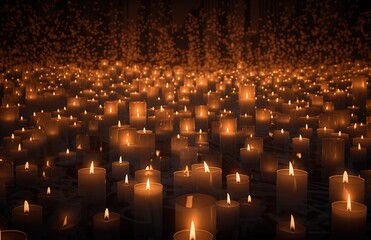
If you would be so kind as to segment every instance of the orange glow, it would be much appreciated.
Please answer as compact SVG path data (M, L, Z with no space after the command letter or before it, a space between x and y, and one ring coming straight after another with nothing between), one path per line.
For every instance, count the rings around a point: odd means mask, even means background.
M252 204L252 200L251 195L248 195L248 201L247 199L248 204Z
M29 162L26 162L25 165L25 170L29 170Z
M344 171L343 176L343 183L348 183L348 176L347 171Z
M63 225L63 227L66 227L68 225L68 221L67 214L64 218Z
M51 188L49 186L47 189L47 196L51 196Z
M241 181L240 175L237 171L236 173L236 183L240 183Z
M29 204L27 200L25 200L24 203L24 213L27 214L29 213L30 209L29 208Z
M294 176L294 171L293 166L291 162L289 162L289 174L290 176Z
M351 205L350 194L348 194L347 201L347 211L351 211Z
M188 178L189 176L189 169L187 164L184 171L184 173Z
M124 181L125 185L128 185L129 183L128 178L128 174L125 175L125 180Z
M150 190L150 183L149 179L147 179L146 186L146 190Z
M90 174L94 174L94 164L92 160L90 167L90 171L89 172Z
M105 210L104 216L104 220L107 220L105 221L109 220L109 211L107 207Z
M229 193L227 193L227 205L230 206L231 205L231 201Z
M190 233L189 240L196 240L196 234L195 227L193 219L191 223Z
M204 160L204 171L210 173L210 170L206 162Z
M293 216L291 213L290 226L290 230L293 232L295 232L295 221Z

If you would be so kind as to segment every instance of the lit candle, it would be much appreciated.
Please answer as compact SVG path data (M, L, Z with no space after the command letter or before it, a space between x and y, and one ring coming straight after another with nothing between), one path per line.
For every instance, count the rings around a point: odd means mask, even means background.
M137 183L133 180L129 182L128 174L126 174L125 177L125 179L118 182L117 183L117 197L118 201L124 202L123 201L131 203L133 201L134 191L134 185Z
M42 224L42 214L43 208L41 207L43 206L31 204L30 206L27 200L25 200L23 205L18 206L12 209L12 219L13 225L20 229L31 232L39 230Z
M28 150L24 148L23 149L21 144L18 144L17 148L15 149L11 149L9 152L10 159L17 165L19 164L23 164L27 162L28 160Z
M76 156L76 152L72 151L71 151L67 148L65 152L59 152L58 155L58 164L62 165L63 166L71 166L75 165L77 160Z
M236 148L236 135L237 123L236 118L223 118L221 119L220 120L219 132L220 138L220 151L223 153L229 153L233 155L235 154Z
M174 181L174 191L178 193L178 194L183 193L187 193L192 191L193 187L192 171L189 171L189 169L187 165L184 170L176 171L173 173Z
M139 183L145 183L148 179L152 182L160 183L161 181L161 172L158 170L153 169L152 166L148 166L144 169L143 169L135 171L135 181Z
M37 165L29 164L27 161L26 164L16 166L15 173L16 171L16 184L20 186L27 187L34 187L37 185L38 181L38 169Z
M233 231L237 226L238 228L239 212L239 202L231 200L228 192L227 194L227 199L225 200L220 200L216 202L215 207L216 205L217 222L217 226L219 231L222 232L228 232Z
M329 203L337 201L344 201L347 199L347 195L350 194L355 202L364 203L365 198L364 193L365 195L365 181L363 178L356 176L348 175L347 171L344 171L343 175L334 175L329 177Z
M119 240L120 238L120 214L112 212L109 212L108 208L106 208L104 212L96 214L93 218L94 232L94 239L112 239Z
M281 222L276 225L276 229L277 239L283 239L287 240L292 239L305 239L306 237L306 229L304 225L295 222L295 220L292 214L291 213L290 222Z
M357 147L351 147L350 150L350 158L354 167L357 169L364 169L366 165L367 161L367 150L364 146L363 148L359 142Z
M112 177L115 179L119 180L124 179L125 175L129 173L129 163L128 161L124 161L122 160L122 156L120 156L119 159L119 161L116 161L112 162Z
M227 190L231 195L233 200L239 200L244 197L246 197L249 193L249 176L236 172L235 174L230 174L226 176L227 180Z
M217 167L209 167L205 161L203 167L199 167L193 170L193 175L194 185L196 189L196 192L209 194L213 196L219 196L222 186L222 169Z
M27 234L21 231L15 230L0 230L0 239L3 240L27 240Z
M145 102L141 102L135 101L137 102L131 102L129 103L130 123L131 126L137 129L143 129L145 126L146 128L147 109L147 103Z
M179 167L180 169L184 169L187 166L193 166L191 165L197 163L198 152L198 148L194 147L185 147L180 153L179 163Z
M250 144L249 145L248 143L246 148L240 148L240 161L243 168L250 171L253 169L257 169L259 165L259 161L260 157L258 150L254 148L252 148Z
M303 157L304 156L309 157L310 153L310 139L308 138L303 138L300 134L298 138L294 138L292 139L293 149L293 153L301 153Z
M345 160L345 143L344 139L338 138L323 138L322 141L322 154L321 165L324 170L331 171L335 171L339 169L343 169L344 168Z
M173 240L212 240L214 239L212 234L210 232L200 229L196 229L195 226L193 219L191 223L191 227L189 230L187 229L176 232L173 237Z
M358 237L362 236L365 232L366 228L366 223L367 207L360 203L352 202L349 194L347 196L347 201L337 201L332 203L331 208L332 212L331 221L331 230L333 235L342 236L347 236Z
M241 198L239 202L240 203L241 215L242 217L250 219L254 219L258 218L260 213L262 209L261 206L261 201L258 199L250 197L252 196L250 195L249 194L247 198Z
M53 238L56 237L56 239L61 239L61 240L74 238L76 236L77 228L75 221L71 221L71 218L68 217L68 215L64 215L62 218L54 223L52 225L53 233L52 231L53 237Z

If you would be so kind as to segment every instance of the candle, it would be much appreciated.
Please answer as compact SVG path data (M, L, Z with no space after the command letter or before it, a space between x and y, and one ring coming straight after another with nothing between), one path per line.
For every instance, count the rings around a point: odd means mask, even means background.
M200 129L207 132L208 130L208 109L207 105L198 105L196 106L195 107L195 127L196 129Z
M55 222L57 223L52 224L52 228L53 232L51 233L53 238L64 240L65 239L73 239L76 235L77 229L75 221L71 221L70 217L69 219L68 216L69 215L65 215L59 220Z
M76 152L72 151L71 151L67 148L65 152L59 152L58 155L58 164L64 166L71 166L75 165L77 160L76 156Z
M276 187L277 201L277 208L278 212L287 210L295 212L306 212L307 200L307 172L303 170L296 169L295 171L290 161L289 163L289 169L283 169L277 170L277 176Z
M12 219L13 225L20 229L24 230L27 232L31 232L39 230L42 224L42 214L43 208L41 207L43 206L31 204L30 206L27 200L25 200L23 205L18 206L12 209Z
M363 169L366 167L367 159L367 149L363 147L362 147L360 143L359 142L357 147L351 147L350 150L350 158L354 167L357 169Z
M173 184L174 186L174 190L177 194L184 193L188 193L192 191L193 187L192 171L189 171L188 165L187 165L184 170L176 171L173 174L174 180Z
M251 172L252 169L258 169L260 156L258 150L254 148L251 147L248 143L246 148L240 148L240 161L243 168Z
M195 225L197 225L199 229L205 230L215 235L216 231L216 215L215 198L211 196L203 194L193 194L191 195L183 195L176 198L175 203L175 231L179 231L187 228L190 219L194 220Z
M36 186L38 182L38 169L37 165L29 164L27 161L26 164L16 166L15 173L16 171L16 183L18 186L27 187L31 187L31 188Z
M89 204L100 206L105 204L106 194L106 169L98 167L94 167L94 163L92 160L90 168L83 168L78 171L78 191L79 195L85 197L85 198Z
M197 163L198 152L198 148L194 147L185 147L180 153L179 163L179 167L180 169L184 169L186 166L190 166L193 164Z
M362 177L348 175L347 171L344 171L343 175L334 175L329 177L329 203L336 201L345 201L349 193L355 202L364 203L365 197L365 181Z
M147 181L143 183L139 183L134 186L134 212L135 218L138 222L136 225L136 233L138 237L141 236L146 235L154 237L162 236L162 220L163 212L162 214L163 202L163 186L159 183L151 182L148 178Z
M290 222L281 222L276 225L276 229L277 239L283 239L287 240L292 239L305 239L306 237L306 228L302 224L296 223L294 218L292 214L291 213Z
M249 194L247 198L241 198L239 202L240 203L241 215L242 217L250 219L254 219L256 220L259 216L260 213L262 209L261 206L261 201L258 199L250 197L252 196L250 195Z
M21 231L15 230L0 230L0 239L5 240L27 240L27 234Z
M136 181L131 181L129 182L128 174L126 174L125 177L125 179L118 182L117 183L117 197L118 201L124 202L123 201L131 203L133 201L134 195L134 186L136 183Z
M366 223L367 207L361 203L353 202L352 203L349 193L347 196L347 201L337 201L332 203L331 208L332 212L331 219L331 230L333 235L340 236L346 236L359 237L363 235L366 229Z
M209 167L205 161L203 167L199 167L193 170L193 175L194 185L196 189L196 192L209 194L213 196L219 196L222 186L222 169L217 167Z
M308 138L303 138L300 134L298 138L294 138L292 139L293 149L293 153L300 153L303 155L301 156L309 157L310 153L310 139Z
M4 184L3 186L5 189L5 186L10 185L12 184L14 175L13 170L14 165L12 161L2 160L4 159L0 158L0 183Z
M273 136L273 142L277 149L284 150L288 148L289 139L290 139L289 133L288 131L284 131L283 127L281 130L275 130Z
M322 141L322 154L321 165L324 170L331 171L335 171L339 169L343 169L344 168L345 160L345 143L344 139L338 138L323 138Z
M191 223L191 228L188 230L182 230L175 233L173 237L173 240L212 240L214 239L213 235L209 232L201 229L196 229L195 226L193 219Z
M269 132L271 124L271 115L269 110L265 109L261 109L257 108L256 111L256 134L259 135L263 136L267 136Z
M217 226L219 231L222 232L228 232L233 231L237 226L238 228L239 214L239 202L231 200L228 192L227 195L227 199L225 200L220 200L215 203L216 208L217 220Z
M122 160L122 156L120 156L119 161L116 161L112 162L112 177L115 179L119 180L124 179L125 175L129 173L129 165L130 165L128 161L124 161Z
M249 186L250 182L249 180L249 176L236 172L235 174L230 174L226 176L227 180L227 190L231 195L233 200L239 200L244 197L246 197L249 193Z
M161 172L158 170L153 169L151 166L148 166L144 169L135 171L135 181L139 183L145 183L149 178L151 182L161 183Z
M27 162L28 160L28 150L23 148L21 144L18 144L17 148L16 149L12 149L9 151L10 159L12 159L15 164L23 164Z
M106 239L119 240L120 238L120 214L112 212L109 212L108 208L106 208L104 212L96 214L93 218L94 232L94 239Z
M223 153L228 153L233 155L235 154L236 146L236 135L237 123L236 118L223 118L221 119L220 120L219 132L220 138L220 151Z
M130 125L134 128L139 129L143 129L145 126L146 128L147 109L147 103L145 102L134 101L136 102L131 102L129 103Z

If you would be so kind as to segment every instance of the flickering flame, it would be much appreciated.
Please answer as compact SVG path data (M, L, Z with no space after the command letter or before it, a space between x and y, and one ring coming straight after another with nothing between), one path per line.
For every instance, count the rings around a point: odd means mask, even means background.
M364 137L365 136L361 135L361 139L364 139Z
M295 232L295 221L293 216L291 213L290 226L290 230L293 232Z
M118 123L118 127L121 127L121 121L119 119Z
M29 204L27 200L25 200L24 203L24 213L27 214L29 213L30 209L29 208Z
M46 166L49 167L50 167L50 164L48 159L46 162Z
M66 227L68 225L68 221L67 214L64 218L63 223L63 227Z
M341 131L339 131L338 134L338 136L341 136Z
M350 195L348 192L347 201L347 211L351 211L351 204Z
M227 133L229 133L229 127L227 127L226 130Z
M66 150L66 154L69 154L70 152L68 148Z
M187 164L184 171L184 172L187 177L189 177L189 169Z
M358 150L361 150L361 145L362 144L358 143Z
M282 127L281 129L281 133L283 134L284 133L284 129Z
M357 123L354 124L354 129L358 128L357 127Z
M47 189L47 196L51 196L51 188L49 186Z
M12 140L13 138L14 140L15 136L12 132L11 137Z
M105 221L109 220L109 211L107 207L105 210L104 216L104 220L107 220Z
M247 98L248 100L249 95L247 92L245 95L246 100Z
M150 190L150 183L149 179L147 179L146 186L146 190Z
M294 171L293 166L291 162L289 162L289 174L290 176L294 176Z
M29 162L26 162L25 165L25 170L29 170Z
M189 240L196 240L196 234L195 227L193 219L191 223L190 233Z
M109 111L111 114L112 112L112 108L110 106Z
M249 143L247 146L247 151L251 151L251 148Z
M229 193L227 193L227 205L230 206L231 205L231 201Z
M177 135L177 139L180 139L180 135L178 133Z
M305 127L305 129L308 129L308 124L306 124Z
M90 171L89 172L90 174L94 174L94 164L92 160L90 167Z
M129 184L128 175L127 173L125 176L125 180L124 181L125 185L128 185Z
M22 144L18 144L18 151L21 151L22 150L21 145Z
M343 183L348 183L348 176L347 171L344 171L343 176Z
M241 179L240 180L240 175L237 171L236 174L236 183L240 183Z
M160 150L156 150L155 153L158 158L160 155Z
M204 160L204 171L210 173L209 167L208 166L206 162Z
M122 156L120 156L119 159L119 164L122 164Z
M299 138L299 140L302 141L302 135L300 133Z
M327 129L325 125L324 130L325 132Z
M25 132L25 128L23 126L21 130L23 132Z
M247 199L248 204L252 204L252 202L251 195L248 195L248 201Z

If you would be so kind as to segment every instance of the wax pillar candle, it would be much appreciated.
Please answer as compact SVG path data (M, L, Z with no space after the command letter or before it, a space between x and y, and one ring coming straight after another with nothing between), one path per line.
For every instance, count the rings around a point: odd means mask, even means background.
M201 193L205 193L209 194L213 196L219 196L220 194L221 189L222 185L222 169L217 167L209 167L204 161L204 165L203 167L199 167L193 170L193 175L194 185L196 189L197 192Z
M52 230L51 234L53 237L54 238L62 240L74 238L76 235L77 230L76 219L75 221L72 217L72 221L70 216L69 218L68 215L64 215L61 219L57 218L59 219L54 223L51 225Z
M208 109L206 105L197 105L199 106L195 106L195 127L196 129L200 129L207 132L208 130Z
M290 137L288 131L284 131L283 127L281 130L275 130L273 136L273 141L275 145L281 149L286 149L288 145Z
M236 148L236 136L237 122L235 118L223 118L221 119L220 120L219 132L220 142L220 151L223 153L229 153L233 155L235 154Z
M130 102L129 107L130 121L130 125L135 128L138 129L142 129L147 126L146 125L147 111L147 106L146 102L142 102L136 101L138 102Z
M137 133L137 144L142 147L147 148L152 152L156 151L155 150L155 134L150 130L146 130L144 127L143 130L138 130Z
M42 206L38 205L31 204L31 205L25 200L23 205L18 206L12 209L12 221L13 225L20 229L30 232L37 231L42 224L43 219L42 214L43 209Z
M248 196L249 192L249 184L250 186L249 176L236 172L235 174L230 174L226 176L227 180L227 190L230 194L233 200L237 200L237 201L244 197Z
M27 234L24 232L16 230L1 230L0 232L2 240L27 240Z
M345 236L349 236L358 237L362 236L365 232L366 228L366 223L367 207L360 203L355 202L351 202L350 196L348 193L347 201L337 201L332 203L331 208L332 215L331 216L331 230L333 235L340 236L344 237Z
M18 145L21 144L22 139L20 138L22 137L16 136L12 133L11 136L4 137L3 140L4 147L7 149L17 149Z
M242 198L239 200L241 213L241 217L247 218L250 219L254 219L254 220L259 217L259 215L262 209L260 200L255 198L252 198L251 195L248 195L248 197Z
M13 170L14 165L12 161L4 160L1 157L0 160L0 182L4 184L4 188L6 185L10 185L13 181L14 174L13 172L14 168Z
M266 109L258 109L257 107L256 112L256 131L257 135L261 135L264 136L268 135L268 133L270 129L271 120L270 111Z
M148 236L157 237L162 235L162 220L163 212L162 214L163 204L163 186L159 183L150 182L148 178L147 181L143 183L139 183L134 186L134 215L139 224L136 225L136 232L137 236L148 235Z
M276 192L277 196L277 209L279 212L288 210L293 212L306 213L307 199L307 172L303 170L295 169L295 171L290 161L289 165L289 169L283 169L277 170Z
M188 230L182 230L175 233L173 237L173 240L187 240L191 239L206 240L212 240L214 239L213 235L209 232L201 229L196 229L194 223L193 219L191 223L191 228Z
M202 194L193 194L189 195L183 195L176 198L175 203L175 231L186 229L189 225L189 220L193 219L195 224L198 228L206 230L214 235L216 232L216 215L215 198L208 195Z
M17 164L23 164L27 162L28 160L28 150L24 148L23 149L21 144L19 144L16 149L11 149L9 152L10 157L16 165Z
M27 161L25 165L20 165L16 166L15 172L16 174L16 184L23 187L31 187L31 188L36 186L38 182L38 169L37 165L29 164Z
M366 165L367 161L367 149L363 147L362 147L360 143L359 142L357 147L351 147L350 150L350 158L352 162L354 167L357 169L364 169Z
M225 200L220 200L215 203L216 208L217 220L217 226L219 231L222 232L228 232L233 231L237 226L238 228L239 216L239 202L231 200L229 195L227 192L227 199Z
M266 153L263 153L260 159L260 170L262 174L262 177L268 180L270 180L274 181L275 179L276 172L278 167L278 161L275 155Z
M173 173L174 183L173 181L174 187L174 191L178 193L187 193L192 191L193 187L192 171L189 171L188 166L186 166L184 170L176 171Z
M129 173L129 165L130 165L128 161L124 161L122 160L122 156L120 156L119 161L112 162L112 177L115 179L124 179L125 175Z
M102 205L105 203L106 195L106 169L98 167L94 167L94 162L91 162L90 168L83 168L78 171L78 191L79 195L85 197L88 203L95 205Z
M70 151L67 147L66 151L58 153L58 164L64 166L71 166L75 164L76 164L77 159L76 154L76 152L72 151Z
M334 175L329 177L329 202L331 203L335 201L345 201L349 193L355 202L364 203L365 197L365 180L361 177L349 175L345 170L343 175Z
M193 144L194 146L195 138L195 119L193 118L181 118L179 124L180 124L179 127L180 135L188 138L188 145L192 146Z
M130 182L127 173L125 176L125 179L118 182L117 183L117 197L118 201L123 201L127 202L132 203L134 196L134 186L136 183L136 181L131 180Z
M41 150L41 144L40 140L36 139L35 139L32 137L28 138L30 139L26 139L22 140L22 146L28 150L28 159L38 159L40 158Z
M300 134L298 138L294 138L292 139L293 149L293 153L300 153L305 156L308 157L309 157L310 151L310 139L308 138L303 138Z
M248 143L246 148L240 148L240 161L243 168L251 171L253 169L258 169L259 165L259 160L260 156L258 150L255 149L250 146Z
M179 161L179 168L181 169L185 169L186 166L190 166L193 164L197 163L198 149L195 147L186 147L180 152Z
M139 183L145 183L148 179L152 182L156 183L160 183L161 181L161 172L158 170L153 169L150 167L145 168L147 169L143 169L135 171L135 181Z
M188 139L187 137L183 137L178 134L178 135L171 138L171 154L176 167L179 167L179 159L180 153L184 148L188 146Z
M106 208L105 212L99 213L95 215L94 215L93 219L94 231L94 239L104 239L119 240L120 238L120 214L112 212L109 212L108 208Z
M306 227L303 225L295 222L293 215L291 215L290 222L280 222L276 225L276 229L277 239L285 240L296 239L296 240L301 239L305 239L306 237Z
M324 169L333 171L334 170L340 169L344 167L345 161L345 143L344 139L336 138L323 138L322 141L322 154L321 165Z
M307 123L304 128L300 128L299 131L299 132L302 136L303 137L311 139L313 135L313 129L308 127Z
M246 113L250 114L254 112L255 102L255 85L241 85L239 89L239 102L240 112L242 113Z

